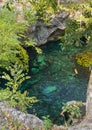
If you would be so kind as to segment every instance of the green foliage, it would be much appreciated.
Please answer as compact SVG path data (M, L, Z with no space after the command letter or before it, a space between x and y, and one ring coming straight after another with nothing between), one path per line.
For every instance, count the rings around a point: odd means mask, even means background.
M28 75L27 77L25 72L24 74L22 67L20 65L16 64L12 66L9 66L9 70L8 71L10 72L6 73L3 73L5 74L1 77L7 80L6 86L8 87L4 90L2 90L0 91L1 95L0 97L1 99L0 98L1 102L2 100L6 100L9 101L12 106L19 108L22 110L26 110L27 108L27 106L29 106L38 101L35 97L28 97L27 91L26 91L23 93L20 92L19 89L20 86L23 81L30 78ZM9 73L11 74L8 74Z
M87 52L89 51L81 53L76 56L77 62L78 64L83 66L86 67L91 67L92 65L92 52Z
M89 6L92 7L92 1L91 0L87 1L89 2Z
M8 88L5 89L3 90L4 89L0 90L0 101L8 101L10 105L18 109L23 111L27 111L27 107L30 107L31 108L34 103L38 102L39 101L35 98L37 97L29 97L27 91L26 91L23 93L22 93L19 91L18 91L15 93L14 93Z
M51 119L50 121L49 116L45 117L43 117L44 123L44 127L43 125L44 129L45 130L51 130L52 124L53 126Z
M42 52L40 48L38 47L36 47L36 43L31 40L28 39L28 38L24 41L20 42L19 39L23 38L21 37L25 38L24 33L24 32L27 28L26 24L25 23L21 23L17 22L17 13L16 15L13 11L9 11L9 10L5 8L0 10L0 31L1 29L0 34L0 54L1 52L0 59L0 67L3 67L4 68L16 63L22 65L23 65L24 70L28 71L28 55L26 51L23 47L33 46L35 49L37 53L41 54Z
M8 70L10 74L4 72L3 74L5 74L1 77L7 80L6 86L12 89L13 93L17 93L16 92L20 86L23 81L30 78L29 76L26 76L27 74L23 72L23 67L17 64L11 66L9 66Z
M36 14L34 13L36 12L30 9L25 9L24 11L24 15L25 19L29 22L28 23L34 24L36 22L37 18L35 16Z
M43 20L45 16L46 18L45 14L46 15L47 6L46 1L41 0L37 1L32 0L34 1L32 1L33 8L36 12L36 16L38 20L39 19Z
M66 5L64 5L66 8L70 13L70 17L66 22L66 31L64 36L62 37L60 37L61 43L60 42L61 48L61 49L63 52L67 52L68 56L69 54L69 47L70 49L70 54L72 55L76 55L76 60L78 64L84 67L90 67L91 69L92 63L91 53L92 51L92 8L91 4L92 4L91 0L88 1L83 3L78 3L77 6L73 3Z
M92 2L90 0L87 4L83 4L82 6L83 12L82 12L84 17L87 18L91 18L92 16L92 11L91 13L92 9Z
M3 68L9 67L11 65L16 63L21 65L21 67L22 65L24 70L28 71L28 55L25 49L24 48L24 47L33 46L37 52L37 53L41 54L42 52L40 48L36 47L35 48L36 44L36 43L31 40L30 40L27 38L24 42L23 40L21 44L20 40L21 38L25 38L24 33L24 32L27 28L26 24L25 23L21 23L17 22L17 14L14 13L14 11L9 11L9 10L5 8L1 8L0 11L0 31L1 29L0 34L0 54L1 52L0 59L0 67Z
M29 3L29 8L26 8L25 6L24 13L25 19L29 21L28 22L32 24L33 23L38 20L42 20L46 23L48 23L50 21L51 17L51 16L55 11L56 9L57 11L57 6L56 1L50 0L38 0L40 1L34 0L29 1L30 5Z
M4 67L2 68L8 67L11 63L15 63L24 65L24 67L27 71L28 67L28 56L25 49L19 44L21 44L19 40L18 41L19 36L16 34L22 34L26 28L27 27L23 24L17 23L16 19L16 15L11 11L11 13L9 10L5 9L1 9L0 12L0 31L1 29L0 34L0 54L1 52L0 59L0 67Z
M22 82L31 77L27 76L28 68L28 62L29 58L27 53L25 49L23 48L26 47L30 46L34 47L37 52L37 53L41 54L42 52L40 48L36 47L36 43L32 42L31 40L27 39L21 43L21 38L25 38L24 33L24 32L27 28L26 24L17 22L17 14L14 13L14 11L9 11L6 7L0 9L0 46L0 54L1 52L0 59L0 68L3 68L4 70L3 74L1 71L2 77L2 78L6 80L7 82L6 84L7 88L3 90L2 88L0 91L0 101L7 101L13 106L18 108L22 110L26 110L27 108L27 106L32 106L32 104L38 101L35 97L29 97L27 92L26 90L23 94L19 91L21 87Z
M27 47L31 46L34 47L37 52L37 53L42 54L42 52L40 48L36 47L36 43L30 40L25 38L24 33L24 32L27 27L24 23L18 23L16 19L17 19L17 13L15 16L15 12L10 11L5 8L5 9L0 10L0 47L0 67L4 67L3 68L8 71L5 71L3 76L1 77L7 80L7 84L6 82L7 88L4 90L0 90L0 95L1 101L4 100L9 101L11 105L16 107L17 108L24 110L25 110L27 105L28 106L38 100L34 97L32 98L28 97L28 96L27 92L21 93L19 90L23 81L29 78L29 76L27 76L28 66L28 56L26 50L22 47ZM80 26L81 19L75 20L68 20L66 21L67 25L65 37L61 37L61 49L66 51L69 46L70 48L72 53L72 51L74 51L71 46L74 45L76 47L82 47L80 42L80 38L83 34L87 37L88 43L91 43L92 39L92 19L85 19L90 17L90 12L85 9L83 13L84 17L83 18L84 22L86 22L86 28ZM55 13L54 7L56 7L56 6L54 2L53 0L42 0L36 1L38 0L32 0L31 3L30 8L25 10L24 13L25 17L28 21L28 22L32 24L37 20L42 20L46 22L47 24L50 20L52 14ZM69 62L71 61L70 60L68 56L64 57L60 55L61 60L55 59L55 51L54 54L54 58L50 57L49 61L52 65L51 73L52 73L51 77L52 77L54 73L56 77L57 76L61 78L66 81L64 83L68 80L65 79L68 79L71 83L71 81L74 77L74 64ZM37 61L33 63L34 65L32 69L33 73L36 73L45 66L46 66L46 64L44 56L40 55L39 55L36 60ZM79 115L77 107L73 106L73 108L69 107L68 105L69 109L66 107L63 109L70 111L71 113L73 112L72 116L70 117L72 121L74 117L74 115L78 117ZM51 122L47 117L45 120L45 128L46 130L50 129L51 123ZM48 93L53 91L56 90L56 86L49 86L45 92ZM22 38L27 39L21 42L18 40ZM51 5L51 1L54 4ZM55 63L54 65L51 63ZM77 10L74 8L73 8L73 9ZM69 54L69 53L70 52L66 53ZM78 5L77 8L78 10ZM68 65L66 64L69 63ZM37 69L35 68L38 67ZM63 74L60 73L62 72Z
M42 50L38 47L37 48L37 43L33 41L28 39L28 41L25 41L24 45L27 47L28 47L32 46L35 50L37 53L38 54L42 54Z
M61 44L61 49L63 50L67 50L68 46L69 47L71 48L72 46L79 47L79 48L82 47L82 41L79 39L83 36L87 39L87 43L85 43L89 45L90 44L90 40L92 41L91 39L92 35L92 28L90 23L92 23L92 8L89 3L88 1L84 3L79 3L75 5L74 3L70 4L68 2L68 5L62 5L65 7L62 7L70 13L70 17L66 22L66 31L64 36L62 37L60 37L61 42L60 46ZM74 7L77 5L77 8Z
M70 125L71 121L73 122L74 118L80 118L81 116L81 112L79 106L82 106L82 102L77 102L75 103L70 104L66 103L66 105L64 102L62 109L62 113L60 114L64 116L64 112L65 113L66 111L69 116L69 119L67 123L65 119L65 124L68 125ZM64 117L64 118L65 118L66 117Z
M83 30L84 32L84 28L80 28L80 23L78 21L69 19L66 21L66 31L64 36L62 37L60 37L60 42L61 40L60 46L61 44L61 48L64 52L64 50L68 50L66 49L73 46L77 47L80 47L81 46L81 42L80 39L83 34L84 34Z

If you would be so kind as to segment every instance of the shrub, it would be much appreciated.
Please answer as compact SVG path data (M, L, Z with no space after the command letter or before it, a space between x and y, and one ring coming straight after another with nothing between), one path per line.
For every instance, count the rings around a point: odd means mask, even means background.
M84 67L90 67L92 64L92 52L87 51L82 53L81 53L76 56L77 62L78 64L83 66Z
M71 125L69 124L73 123L74 118L80 118L81 116L81 112L79 106L83 105L82 104L81 102L75 102L77 103L67 104L69 103L63 104L61 115L64 117L65 123L65 125ZM67 115L66 115L68 118L66 121L65 112Z

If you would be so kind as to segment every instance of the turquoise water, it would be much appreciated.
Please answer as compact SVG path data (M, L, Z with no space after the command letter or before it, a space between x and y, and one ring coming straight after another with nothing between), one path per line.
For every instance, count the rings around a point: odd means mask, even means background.
M45 46L42 46L43 54L44 55L40 55L35 58L32 65L30 66L32 67L31 72L32 77L30 81L29 79L26 83L25 87L28 87L28 90L31 96L36 96L39 101L39 102L35 104L33 108L30 112L35 114L39 117L45 116L48 115L54 120L61 111L62 106L62 102L65 102L73 100L82 101L86 101L86 93L88 81L89 74L88 70L77 65L74 59L74 56L76 52L75 48L71 48L63 52L62 52L58 42L55 43L50 43ZM79 74L76 74L75 70L77 70L77 73ZM70 53L70 49L71 50L72 53Z

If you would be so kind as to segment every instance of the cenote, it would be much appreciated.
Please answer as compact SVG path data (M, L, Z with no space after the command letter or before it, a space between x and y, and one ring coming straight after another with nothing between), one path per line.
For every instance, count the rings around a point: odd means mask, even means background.
M67 49L64 51L61 50L60 42L59 41L57 42L52 42L47 44L43 46L41 46L42 51L43 49L43 54L36 56L33 58L30 70L31 79L30 79L23 83L23 84L22 88L26 89L27 88L30 96L36 96L39 101L39 102L35 104L31 110L29 108L29 112L34 114L41 118L44 116L49 116L52 121L56 120L57 116L60 114L62 107L62 103L63 103L74 100L78 101L82 101L85 102L86 100L86 93L88 82L89 73L87 69L77 65L74 57L76 53L77 52L82 50L83 48L80 49L80 48L71 47ZM77 70L77 74L76 72Z

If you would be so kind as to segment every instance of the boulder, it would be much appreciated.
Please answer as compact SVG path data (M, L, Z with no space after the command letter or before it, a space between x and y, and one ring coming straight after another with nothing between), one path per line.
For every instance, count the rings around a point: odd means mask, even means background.
M41 130L43 127L43 121L39 119L39 118L34 115L30 114L27 114L23 112L17 110L11 107L5 102L0 102L0 110L7 119L7 120L15 122L20 123L21 126L24 126L24 129L22 130L26 129L27 130L35 130L33 129Z
M64 35L65 33L65 19L67 19L69 15L70 14L61 11L61 12L56 15L57 16L53 15L51 20L49 24L44 24L44 22L42 21L38 21L33 25L31 25L31 28L30 26L27 32L27 35L34 41L37 43L37 47L38 46L42 45L50 41L54 41L58 40L58 37Z
M22 126L23 126L21 130L44 130L44 122L34 115L30 114L27 114L23 112L17 110L9 106L10 105L6 102L0 102L0 130L1 130L4 126L5 130L10 130L10 126L9 128L7 124L9 124L7 123L11 124L12 127L12 122L16 125L17 122L19 127L19 125ZM89 120L85 119L80 123L74 125L76 126L71 126L67 127L60 125L61 126L53 125L51 129L52 130L81 130L79 129L83 128L83 130L89 130L88 128L92 129L92 120ZM67 103L69 104L73 105L71 104L76 103L76 101L72 101ZM12 128L13 130L13 127Z

